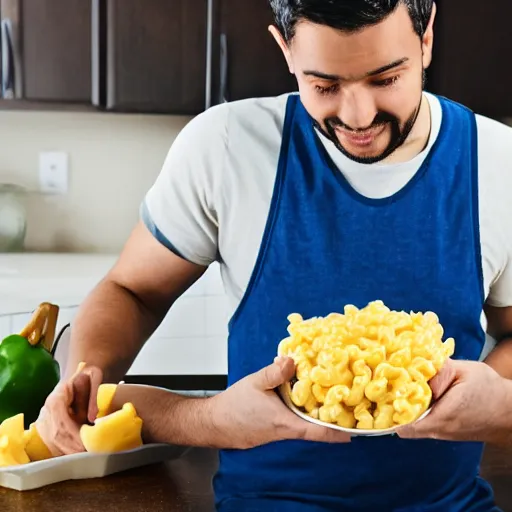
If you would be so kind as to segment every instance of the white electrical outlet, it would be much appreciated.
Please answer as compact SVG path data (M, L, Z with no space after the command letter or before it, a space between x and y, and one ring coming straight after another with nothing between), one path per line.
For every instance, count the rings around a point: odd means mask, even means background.
M51 194L66 194L68 191L68 155L64 152L41 152L39 155L39 182L41 192Z

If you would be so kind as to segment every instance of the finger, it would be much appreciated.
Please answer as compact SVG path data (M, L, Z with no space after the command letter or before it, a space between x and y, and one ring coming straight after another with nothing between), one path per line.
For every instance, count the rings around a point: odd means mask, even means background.
M253 377L258 388L265 391L274 389L286 382L292 379L295 374L295 365L293 360L289 358L276 358L272 364L255 373Z
M347 443L351 442L351 438L350 434L334 429L329 428L314 424L310 423L312 424L307 425L304 434L303 439L307 441L327 443Z
M429 429L421 428L416 427L418 426L412 425L407 425L398 429L397 429L396 433L400 438L407 439L430 438L432 433Z
M464 407L464 387L461 385L459 363L456 362L446 369L445 378L441 374L440 378L446 379L443 383L440 379L436 384L436 391L442 390L442 395L433 405L430 413L422 419L399 428L397 433L400 437L415 438L429 438L436 439L451 440L458 429L457 427L454 433L454 421L459 416L458 411ZM447 381L449 384L447 389L443 389L446 385ZM453 372L455 372L455 380L453 377Z
M350 442L351 438L350 434L334 429L319 425L298 417L293 413L290 414L287 419L288 428L292 434L292 438L299 438L307 441L331 443L343 443Z
M398 428L396 434L402 438L424 438L439 439L441 428L444 423L442 416L444 415L438 413L438 409L434 406L431 412L423 419Z
M432 390L433 398L437 400L446 393L447 390L454 384L457 379L458 375L457 370L457 366L454 361L448 360L439 373L430 380L429 384Z
M397 429L396 434L400 437L406 439L431 438L435 438L435 426L425 418L425 419L418 422L400 427Z
M75 377L71 383L72 393L72 402L71 407L75 417L75 421L81 424L87 424L88 418L89 401L91 392L91 381L89 375L85 373L80 373Z
M92 367L87 370L90 380L90 390L88 408L88 418L89 422L93 423L97 417L98 411L98 406L97 402L98 390L103 380L103 372L98 367Z

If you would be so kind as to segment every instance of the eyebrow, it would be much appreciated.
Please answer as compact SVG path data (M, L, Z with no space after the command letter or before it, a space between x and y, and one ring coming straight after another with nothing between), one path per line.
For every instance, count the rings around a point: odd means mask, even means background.
M363 76L368 77L376 76L398 67L402 65L407 62L410 58L404 57L386 65L372 71L368 72ZM312 70L306 70L302 73L307 76L314 76L323 79L333 81L349 81L344 78L338 75L322 73L323 72Z

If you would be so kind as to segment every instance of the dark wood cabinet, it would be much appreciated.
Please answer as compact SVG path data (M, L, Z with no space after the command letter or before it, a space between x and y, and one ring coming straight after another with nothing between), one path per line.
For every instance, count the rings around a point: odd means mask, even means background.
M214 55L213 78L214 89L213 102L232 101L253 97L272 96L297 90L297 84L294 76L290 74L284 57L273 37L268 30L268 26L274 22L272 13L268 0L215 0L213 55Z
M105 109L115 111L169 113L186 115L198 113L205 109L207 34L207 0L106 0L106 6L99 12L99 16L106 16L105 23L100 22L96 34L105 45L97 45L97 50L104 53L105 72L103 78Z
M274 21L268 0L0 0L2 23L2 80L5 100L0 102L0 108L71 108L93 107L99 111L196 115L213 104L253 97L272 96L298 89L294 77L289 73L284 57L267 28Z
M91 103L91 2L86 0L1 0L0 9L2 20L2 61L3 67L2 80L5 97L36 102L56 101L66 103Z
M104 102L107 110L124 111L159 112L191 115L199 113L212 104L258 96L271 96L296 89L296 81L288 71L284 57L267 28L274 19L267 0L106 0L106 32L104 45L106 49L105 97Z
M464 104L478 113L499 119L512 116L512 95L509 90L512 77L511 55L512 51L512 39L510 31L510 21L512 17L512 2L508 0L481 1L477 0L439 0L435 28L434 57L428 76L428 90Z

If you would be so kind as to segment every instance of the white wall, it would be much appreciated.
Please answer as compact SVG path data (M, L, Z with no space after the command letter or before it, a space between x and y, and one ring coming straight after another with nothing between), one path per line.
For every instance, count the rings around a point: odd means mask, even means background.
M172 141L190 118L169 116L147 116L60 112L15 112L5 111L0 113L0 182L14 182L35 190L38 185L38 156L40 151L64 151L69 154L70 168L70 189L68 195L51 197L34 194L28 195L28 230L26 246L32 251L85 252L119 252L138 217L138 207L145 193L158 174Z

